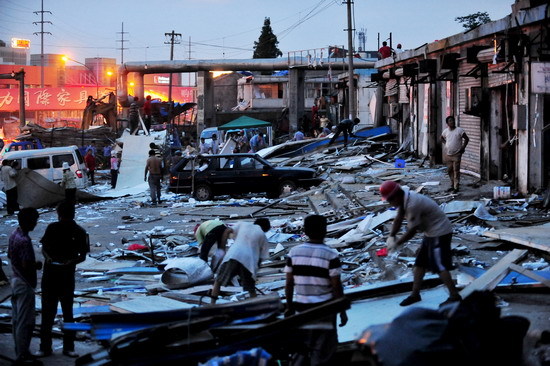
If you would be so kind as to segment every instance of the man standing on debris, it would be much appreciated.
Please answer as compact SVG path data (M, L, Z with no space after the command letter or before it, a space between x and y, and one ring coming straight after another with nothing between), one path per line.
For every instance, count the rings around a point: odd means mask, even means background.
M342 270L338 252L323 243L327 230L327 222L325 217L320 215L309 215L304 220L304 232L309 238L308 242L294 247L289 252L285 269L286 275L285 293L287 302L287 310L284 316L289 316L297 312L302 312L332 300L343 297L343 289L340 278ZM309 355L310 363L305 363L308 355L299 355L300 360L294 364L329 365L338 344L336 325L336 313L320 320L331 324L331 329L325 330L310 330L305 341ZM345 311L340 313L340 326L344 326L348 319Z
M89 177L91 181L91 185L95 185L95 178L96 160L93 154L91 149L89 150L88 150L84 158L85 164L87 168L88 172L88 177Z
M138 102L139 98L136 96L131 104L129 108L129 114L130 130L130 134L136 134L139 129L139 106Z
M6 159L2 160L2 166L0 172L0 177L4 185L3 189L6 195L6 203L7 215L11 215L19 210L17 184L16 180L18 173L16 169L12 166L16 163L16 161L12 162Z
M63 314L63 319L65 323L73 322L73 304L75 285L75 273L76 265L84 261L88 252L90 251L88 233L74 221L75 209L71 202L63 201L57 206L58 222L49 224L41 241L43 254L45 261L42 283L42 315L40 352L36 355L43 358L52 354L52 329L57 312L58 303L60 303ZM75 333L71 331L64 331L63 338L63 354L70 357L78 357L74 348Z
M461 157L464 152L467 145L468 145L469 139L465 132L461 127L456 127L454 116L448 116L446 119L447 128L442 132L441 139L444 146L444 160L446 163L448 169L448 173L451 183L449 190L455 193L459 191Z
M35 324L35 288L37 284L37 278L36 271L42 268L42 263L36 260L29 232L33 231L37 224L39 215L36 209L32 208L24 208L18 212L19 227L13 232L9 239L8 250L8 258L10 259L13 273L11 281L12 293L12 330L15 346L16 364L40 364L35 361L29 350Z
M195 234L199 247L199 257L206 262L208 262L208 257L211 249L217 242L217 248L225 251L227 240L233 231L232 229L228 227L220 220L208 220L196 227Z
M220 287L229 285L234 277L238 276L241 284L244 290L249 292L250 297L256 297L255 284L257 271L261 260L268 258L269 254L268 249L268 241L265 234L271 227L269 220L266 218L258 218L253 223L245 222L241 222L233 228L235 240L225 255L222 263L218 271L212 290L212 303L215 303L220 291Z
M393 181L386 181L380 187L381 198L387 201L390 205L398 209L398 212L387 240L387 247L389 251L393 251L400 245L411 239L418 232L424 232L424 237L419 251L417 255L413 272L413 286L411 295L402 301L399 305L406 306L421 301L420 292L422 281L427 270L437 273L449 291L449 298L440 305L462 300L449 271L453 268L451 251L452 225L448 218L435 201L428 197L410 190ZM404 219L407 221L407 231L399 238L395 238Z
M354 126L360 123L360 119L356 117L353 121L350 119L344 119L336 126L336 130L328 145L330 146L334 143L341 133L343 133L344 139L344 147L346 147L348 142L348 133L351 137L355 137L353 130Z
M150 195L152 204L155 205L161 202L161 192L162 170L162 161L156 155L155 150L151 149L149 152L149 157L146 162L144 180L148 182L150 190ZM149 177L146 176L149 172Z

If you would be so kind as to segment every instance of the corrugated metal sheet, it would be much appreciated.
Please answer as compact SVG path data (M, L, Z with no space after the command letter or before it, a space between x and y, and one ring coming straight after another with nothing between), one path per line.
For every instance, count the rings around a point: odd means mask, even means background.
M384 96L389 96L396 95L398 92L398 81L395 79L391 79L386 83L385 94Z
M503 63L496 65L489 65L488 88L492 88L514 82L514 73L496 73L490 71L496 71L501 69L506 65Z
M399 80L398 102L399 103L404 104L408 104L409 102L409 94L410 82L411 78L409 77L401 77Z
M481 87L481 79L479 78L459 76L458 88L459 90L459 114L456 119L457 125L464 129L470 140L465 152L462 157L462 161L461 168L472 171L477 173L481 173L481 119L475 116L464 114L466 103L466 89L473 87ZM475 67L475 65L464 62L462 62L459 67L459 75L463 75Z

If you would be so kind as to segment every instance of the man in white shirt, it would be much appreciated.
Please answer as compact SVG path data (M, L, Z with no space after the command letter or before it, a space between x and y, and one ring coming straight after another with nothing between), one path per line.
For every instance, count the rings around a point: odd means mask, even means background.
M233 230L235 236L235 240L225 255L222 263L217 273L212 292L212 303L215 303L220 291L221 286L226 286L231 283L233 277L238 276L241 284L244 290L248 291L251 297L256 297L255 284L257 271L261 260L268 258L268 241L265 234L271 227L269 220L265 218L257 218L254 223L244 222L239 223Z
M206 154L211 153L211 148L210 144L205 141L205 138L200 138L199 153L202 154Z
M443 158L447 165L448 173L451 183L449 190L455 193L459 191L461 157L469 141L468 137L463 129L459 127L456 127L454 116L448 116L446 119L447 128L442 132L441 139L444 146Z

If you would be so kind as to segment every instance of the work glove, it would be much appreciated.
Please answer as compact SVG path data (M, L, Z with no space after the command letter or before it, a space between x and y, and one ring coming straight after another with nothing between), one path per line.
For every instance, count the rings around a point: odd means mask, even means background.
M389 253L390 252L395 251L397 247L396 237L394 236L389 236L386 242L386 246Z

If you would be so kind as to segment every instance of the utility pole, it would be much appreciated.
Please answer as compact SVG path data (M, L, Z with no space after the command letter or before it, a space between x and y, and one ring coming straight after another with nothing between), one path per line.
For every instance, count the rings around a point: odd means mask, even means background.
M34 25L40 24L41 28L41 32L35 32L32 34L36 35L40 34L41 38L41 88L44 88L44 34L48 34L51 35L52 33L44 31L44 24L47 23L52 24L52 22L50 21L44 21L44 13L46 13L53 14L49 11L45 11L44 8L44 0L41 0L41 10L39 11L35 11L32 13L36 14L40 14L41 18L41 20L37 22L33 22Z
M353 42L353 33L354 31L352 21L352 10L353 0L346 0L347 10L347 21L348 43L348 71L349 75L348 80L348 93L349 95L347 99L348 105L349 118L353 120L357 115L356 107L357 103L357 99L356 90L354 82L354 74L353 59L354 55Z
M121 38L122 39L116 41L121 43L120 48L118 48L121 52L121 64L125 63L124 62L124 50L126 50L129 48L125 48L124 45L125 42L128 42L128 40L125 40L124 37L125 34L128 34L128 32L124 32L124 24L122 21L122 28L121 32L117 32L117 34L120 34Z
M170 33L165 33L165 37L167 37L167 40L163 43L172 45L171 46L170 59L171 61L173 60L174 50L174 44L180 44L182 35L183 34L177 33L176 34L174 30ZM169 96L168 94L169 102L169 117L171 123L172 117L173 104L172 99L172 78L173 74L171 72L169 75Z

